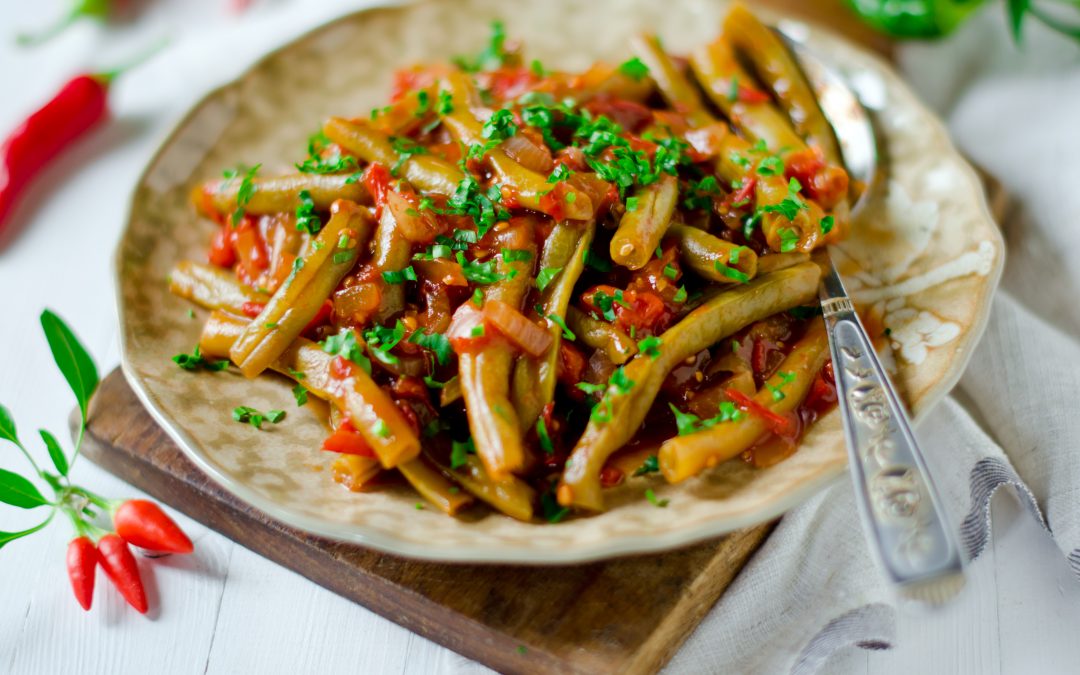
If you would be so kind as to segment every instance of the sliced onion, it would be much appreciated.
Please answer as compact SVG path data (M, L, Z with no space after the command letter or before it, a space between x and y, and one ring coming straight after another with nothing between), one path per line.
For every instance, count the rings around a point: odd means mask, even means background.
M468 282L464 275L460 264L450 260L435 259L437 260L424 260L414 261L413 265L424 278L439 284L449 286L468 286Z
M475 351L478 347L485 343L489 338L483 330L484 322L484 316L481 310L470 301L466 301L455 310L446 334L455 352L459 354ZM482 335L474 335L474 331L477 327L481 327Z
M411 202L398 192L389 189L386 193L386 204L394 218L397 229L409 242L423 244L431 242L439 232L438 225L430 212L421 212Z
M551 335L547 331L531 321L515 308L501 301L495 300L489 300L484 302L483 313L484 319L493 326L504 336L523 351L533 357L540 357L549 349L553 341Z
M549 174L555 165L550 152L545 146L540 146L521 134L515 134L504 141L501 147L506 154L527 169L544 174Z
M362 283L343 289L335 293L333 299L334 312L339 322L360 325L366 324L379 307L381 299L381 293L377 284L367 283Z

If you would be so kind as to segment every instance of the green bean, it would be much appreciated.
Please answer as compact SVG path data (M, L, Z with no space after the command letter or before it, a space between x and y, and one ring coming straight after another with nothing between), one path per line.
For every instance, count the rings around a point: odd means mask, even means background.
M648 68L650 77L655 81L660 92L671 107L684 113L693 127L703 127L715 122L706 109L703 100L684 73L679 70L671 59L664 51L658 38L653 35L639 35L632 40L632 47L634 52Z
M676 177L663 173L657 182L637 188L633 196L636 201L636 207L624 213L610 243L610 254L613 261L632 270L640 269L649 261L671 223L671 219L678 201L678 183Z
M714 236L699 228L681 224L673 224L668 233L678 241L681 262L701 277L718 283L745 283L757 275L758 256L746 246L740 246ZM737 262L731 262L734 257Z
M557 224L545 241L539 269L557 268L561 270L541 293L540 301L549 334L552 338L552 345L542 357L535 359L523 354L517 358L513 375L513 400L523 429L531 429L544 408L554 397L562 327L549 317L554 316L564 319L576 284L584 268L585 255L591 245L595 229L593 220L582 223L564 221Z
M245 304L254 302L264 304L269 300L269 296L259 292L239 282L233 273L215 266L188 261L182 261L175 266L169 277L169 288L172 293L191 301L207 309L225 309L241 315Z
M690 61L694 74L709 97L739 131L750 141L763 140L769 148L785 148L791 151L803 150L806 146L803 140L795 131L786 117L768 100L757 102L744 101L740 96L740 90L753 90L754 80L739 64L726 41L718 40L693 51Z
M482 461L476 455L467 455L464 464L455 469L442 465L443 471L462 486L465 490L493 507L497 510L518 520L528 522L533 518L533 506L535 499L535 491L523 480L511 475L507 476L500 480L495 480L486 472Z
M810 145L820 148L829 164L842 166L842 158L831 126L820 109L817 99L803 73L778 36L760 21L743 5L735 4L729 11L724 21L722 38L729 41L737 51L751 61L754 71L770 89L798 131Z
M372 262L374 266L380 273L391 272L400 272L410 265L412 257L412 245L397 228L397 224L392 209L383 208L374 237L374 250ZM386 283L381 279L377 282L382 285L382 295L375 317L376 321L383 323L405 310L405 288L402 283L394 284Z
M669 482L678 482L697 474L704 469L737 456L757 441L769 428L766 421L752 411L745 411L740 419L722 423L711 428L687 435L674 437L664 442L658 454L660 469ZM773 375L753 399L757 404L767 410L782 415L794 412L806 397L816 376L823 366L829 352L828 341L823 321L819 318L813 321L802 338L797 342ZM773 392L781 392L778 398Z
M794 306L812 301L816 295L821 270L813 263L804 263L755 280L722 293L697 308L660 336L661 346L657 355L639 354L624 367L621 382L611 384L597 408L606 418L595 413L568 460L557 494L560 504L597 511L603 508L599 474L609 456L634 436L652 405L663 381L673 369L687 358L712 345L750 323Z
M636 342L615 324L599 320L571 306L567 308L566 319L569 328L583 344L593 349L601 349L609 359L616 365L622 365L639 351Z
M803 252L791 252L787 253L772 253L759 257L757 265L757 274L762 275L799 264L810 260L810 254Z
M448 515L453 515L474 502L471 496L462 492L436 467L426 455L422 455L412 460L401 464L397 468L410 484L415 489L427 500Z
M390 137L383 133L366 125L339 118L332 118L324 124L323 132L326 136L346 150L358 156L366 162L378 162L390 169L400 163L400 155L394 148ZM410 156L403 164L404 178L418 190L449 196L453 195L459 182L465 177L462 171L451 162L428 154Z
M360 251L370 237L371 227L370 211L349 201L339 200L333 204L329 221L319 234L310 250L295 263L292 273L273 295L262 312L245 330L230 352L232 360L246 377L254 377L270 366L304 330L333 292L341 280L355 265Z
M459 352L459 378L471 431L477 451L489 475L499 480L511 473L523 470L527 463L519 419L510 398L510 383L515 352L505 340L495 340L476 351ZM510 248L529 251L530 259L507 262L500 253L497 257L497 271L504 278L487 286L484 292L484 302L497 300L519 308L533 280L532 270L537 251L531 233Z
M275 177L250 179L253 190L249 200L242 206L245 214L262 215L294 211L301 205L300 192L306 190L314 203L316 209L326 211L338 198L360 203L370 203L371 199L365 186L350 175L340 174L296 174ZM192 200L199 211L208 216L222 215L229 216L237 209L238 195L242 182L238 177L233 179L209 181L196 188L192 195Z

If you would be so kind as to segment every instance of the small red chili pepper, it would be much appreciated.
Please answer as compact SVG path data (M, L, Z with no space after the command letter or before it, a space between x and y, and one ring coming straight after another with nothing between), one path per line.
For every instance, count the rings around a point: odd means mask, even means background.
M133 499L123 503L113 515L113 521L118 535L128 543L150 551L185 554L193 552L193 543L174 521L155 503L144 500Z
M120 74L149 56L150 52L128 65L115 70L92 74L81 74L69 80L51 100L31 115L6 138L0 149L0 240L4 239L4 229L13 208L31 182L48 163L73 143L105 120L108 113L108 93L111 82Z
M99 556L96 548L92 540L85 536L78 536L70 541L68 547L66 561L69 579L76 598L85 611L91 608L95 583L95 574Z
M148 609L147 599L137 564L126 542L118 535L111 533L101 538L98 543L98 549L101 566L121 594L130 605L141 613L146 613Z

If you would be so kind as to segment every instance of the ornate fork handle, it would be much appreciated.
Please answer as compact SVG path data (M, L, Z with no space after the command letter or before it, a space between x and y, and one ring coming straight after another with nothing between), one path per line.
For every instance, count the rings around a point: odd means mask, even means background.
M859 511L868 533L868 540L888 577L909 597L939 603L954 595L963 585L962 564L955 538L944 519L940 501L904 411L859 320L834 267L824 277L821 292L822 308L829 335L839 406L841 410Z

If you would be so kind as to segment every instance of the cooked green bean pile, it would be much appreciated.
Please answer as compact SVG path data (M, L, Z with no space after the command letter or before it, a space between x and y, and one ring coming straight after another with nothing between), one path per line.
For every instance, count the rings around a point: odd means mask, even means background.
M247 378L270 370L292 379L298 406L317 398L329 402L328 435L321 449L334 453L334 479L353 490L371 489L399 475L433 505L451 515L479 500L516 519L558 521L571 514L602 510L604 489L656 472L675 483L734 457L764 467L793 453L805 429L835 401L824 328L814 304L821 271L809 254L843 236L848 224L849 185L832 132L801 72L775 35L737 4L725 20L721 37L681 60L668 55L654 35L634 40L634 55L619 64L597 63L581 73L560 72L529 60L495 23L491 42L478 55L397 71L390 103L360 118L330 118L309 141L308 154L291 174L267 176L259 166L234 170L193 190L194 207L216 224L207 264L181 262L171 276L172 291L212 311L201 335L196 362L227 358Z

